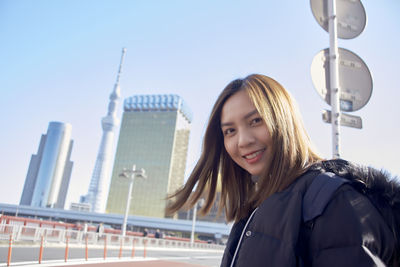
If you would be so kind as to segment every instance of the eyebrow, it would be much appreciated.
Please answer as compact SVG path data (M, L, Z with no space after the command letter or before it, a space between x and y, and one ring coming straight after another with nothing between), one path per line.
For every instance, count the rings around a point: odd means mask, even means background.
M258 112L257 109L254 109L254 110L248 113L244 116L244 119L247 119L255 114L259 113ZM221 123L221 128L225 126L230 126L234 124L230 122L226 122L228 123Z

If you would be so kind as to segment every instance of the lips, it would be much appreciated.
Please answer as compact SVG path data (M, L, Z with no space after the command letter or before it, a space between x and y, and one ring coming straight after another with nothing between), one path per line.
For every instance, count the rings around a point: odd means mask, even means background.
M258 150L245 155L243 157L246 161L248 163L252 164L258 162L261 158L265 149L266 148L259 150Z

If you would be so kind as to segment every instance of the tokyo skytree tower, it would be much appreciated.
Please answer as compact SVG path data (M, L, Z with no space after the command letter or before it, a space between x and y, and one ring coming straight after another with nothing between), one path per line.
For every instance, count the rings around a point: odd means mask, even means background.
M103 117L101 122L102 124L103 133L97 157L87 195L83 197L83 202L91 205L91 211L95 212L104 213L106 204L108 179L109 179L113 144L114 136L114 130L119 123L119 120L116 116L116 109L118 101L120 97L120 90L119 81L122 69L123 60L126 52L126 48L123 48L117 77L113 91L110 95L107 115Z

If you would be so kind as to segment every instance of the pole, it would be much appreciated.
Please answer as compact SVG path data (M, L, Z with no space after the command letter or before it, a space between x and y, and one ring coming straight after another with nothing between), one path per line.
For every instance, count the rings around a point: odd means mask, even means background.
M145 237L144 241L143 239L144 245L143 258L146 258L147 251L146 247L147 249L147 240L148 242L147 237Z
M196 202L193 209L192 227L191 234L190 243L192 247L194 245L194 241L195 227L196 220L197 208L197 204L198 206L197 202Z
M339 79L338 62L338 56L339 58L337 43L337 28L336 5L336 0L328 0L329 26L329 32L330 46L329 50L330 78L331 99L332 115L332 158L340 158L340 97Z
M105 236L104 241L104 255L103 256L104 260L106 260L107 254L107 236Z
M42 261L43 251L44 236L42 235L41 239L41 243L39 253L39 263L40 265Z
M135 238L133 238L132 245L131 259L132 258L134 258L135 252L135 242L136 242Z
M68 258L68 253L69 249L68 245L69 247L69 237L67 234L66 241L65 256L65 262L67 262Z
M7 266L10 266L12 253L12 234L10 234L9 243L8 255L7 262Z
M123 243L124 239L123 241L124 237L122 237L120 241L119 257L119 260L122 256Z
M122 228L122 237L125 237L126 233L127 220L128 216L129 209L131 200L131 195L132 191L133 183L135 176L136 165L133 165L130 180L128 192L126 207L125 212Z
M85 240L85 260L88 261L88 236L86 233Z

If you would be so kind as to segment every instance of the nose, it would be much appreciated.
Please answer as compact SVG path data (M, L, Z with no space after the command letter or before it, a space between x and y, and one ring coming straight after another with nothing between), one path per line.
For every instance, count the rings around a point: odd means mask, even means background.
M238 133L238 147L242 148L245 147L246 147L254 143L255 141L255 139L251 131L247 129L240 129Z

